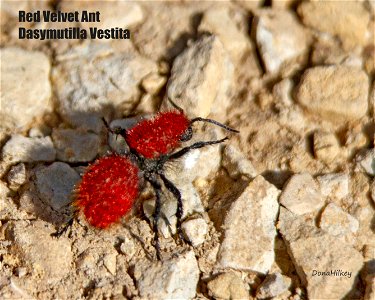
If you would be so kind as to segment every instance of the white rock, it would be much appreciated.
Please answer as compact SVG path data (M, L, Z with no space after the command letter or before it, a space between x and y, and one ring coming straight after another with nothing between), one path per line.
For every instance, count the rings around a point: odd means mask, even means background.
M57 151L57 159L62 161L71 162L88 162L93 160L97 156L100 144L100 139L97 134L82 132L77 130L67 129L54 129L52 134L52 138Z
M28 138L21 135L15 134L17 135L12 135L11 139L7 142L3 148L2 155L3 160L10 163L26 162L49 161L54 161L56 156L56 152L53 146L52 141L50 137L38 138Z
M209 113L214 112L218 109L222 111L228 107L228 94L232 84L233 76L233 66L222 44L218 38L214 36L203 37L193 44L175 59L167 89L167 96L180 106L189 117L206 117ZM162 103L168 107L172 106L167 100Z
M148 93L152 95L156 95L166 83L166 77L160 75L155 73L152 73L144 78L142 81L142 86Z
M19 163L11 168L7 176L7 178L9 186L12 190L16 190L22 185L26 182L27 178L26 169L25 164L21 163Z
M362 170L360 171L365 171L368 175L375 176L375 149L371 149L369 150L368 150L364 153L359 154L356 158L356 165L357 169Z
M238 149L231 145L229 145L224 148L222 164L232 178L237 178L243 175L247 176L250 178L254 178L257 174L256 170L252 164Z
M256 41L264 64L268 72L272 73L277 72L284 63L304 53L307 46L307 34L292 13L285 10L278 10L262 9L257 11L256 22Z
M0 93L1 103L0 118L4 127L14 127L23 128L32 122L34 118L41 117L45 113L52 111L50 98L51 96L51 87L49 79L50 67L50 63L48 57L41 52L33 51L27 51L20 48L3 48L0 50L1 64L1 73L5 75L1 77L1 89Z
M213 279L208 282L207 287L211 296L215 299L249 299L249 292L248 287L239 276L231 272L227 272L229 273L224 273L219 275Z
M275 297L287 291L291 283L291 279L282 275L283 274L277 273L271 273L273 274L268 274L264 281L261 283L257 289L256 297L260 299L264 299L271 298Z
M319 189L319 186L310 174L305 173L303 174L296 174L291 177L284 188L281 194L280 199L280 203L288 209L294 213L300 215L307 213L312 212L320 208L323 204L323 199Z
M348 174L344 173L331 173L333 174L328 174L320 176L316 178L320 186L320 189L323 196L337 199L341 199L347 196L349 192L349 178Z
M274 86L272 91L273 95L279 103L280 103L284 106L291 106L293 105L293 101L291 93L292 91L293 83L291 79L287 78L288 79L284 79L279 82Z
M331 203L326 206L321 216L319 225L321 229L325 230L325 231L334 236L342 236L350 232L353 233L357 232L359 228L359 224L358 220L353 217L349 214L344 211L339 207L333 203Z
M337 118L348 120L361 118L367 113L368 105L369 81L368 77L365 72L358 68L343 66L320 66L311 68L305 71L297 91L296 98L298 102L310 111L328 119Z
M351 290L358 274L362 267L363 263L363 258L361 254L350 245L315 227L314 222L307 224L303 216L296 215L281 206L279 217L278 227L286 243L287 247L302 283L307 289L309 299L341 299ZM332 275L323 275L316 272L332 272Z
M192 245L194 247L198 246L204 242L208 230L208 226L206 222L203 218L196 218L198 219L194 219L188 220L183 222L181 226L183 234Z
M257 176L247 187L239 197L232 204L225 218L224 225L224 238L219 251L218 257L219 257L217 266L219 269L224 268L230 268L247 271L253 271L261 273L267 273L274 261L274 240L276 231L274 223L276 219L278 211L278 204L277 199L280 193L278 189L268 182L261 176Z
M67 205L72 201L71 197L75 184L80 180L80 176L76 172L76 171L66 164L61 162L56 162L47 167L44 167L36 171L36 183L38 191L40 196L44 202L49 204L53 209L58 210Z
M156 299L191 299L195 297L196 293L196 289L199 277L199 271L197 262L193 251L189 251L175 258L161 262L156 261L152 263L148 262L140 262L135 265L134 275L139 292L140 297L147 299L153 298Z
M315 132L313 136L314 140L314 153L317 159L318 159L327 164L328 164L332 163L339 154L340 150L340 146L337 137L332 133L319 130Z
M154 72L157 72L157 67L155 63L141 56L133 49L128 49L121 51L117 51L108 44L89 43L73 49L76 52L67 57L58 57L57 64L52 73L53 82L56 89L59 111L64 119L74 126L93 130L98 133L104 125L100 117L105 116L107 119L111 113L120 116L131 110L135 105L140 96L139 85L144 77ZM111 107L115 108L113 111Z

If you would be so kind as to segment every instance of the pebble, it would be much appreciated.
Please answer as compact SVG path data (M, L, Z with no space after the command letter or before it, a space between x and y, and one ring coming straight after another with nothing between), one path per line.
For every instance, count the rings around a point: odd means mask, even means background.
M35 51L27 51L20 48L10 47L0 49L0 55L2 59L1 72L7 76L1 76L1 103L0 118L4 127L25 129L33 120L52 110L50 98L51 96L51 85L49 79L50 67L51 69L49 58L41 52Z
M230 177L235 178L233 179L239 178L242 174L250 178L253 178L257 176L257 172L251 162L245 156L245 155L232 145L227 145L224 149L222 163L223 167L228 171Z
M340 147L339 142L335 134L319 130L314 133L313 137L314 141L314 153L316 158L327 164L328 164L332 163L339 154L340 150Z
M178 106L182 108L187 116L192 117L206 117L212 112L219 107L221 112L229 105L228 94L233 76L233 66L222 44L218 38L214 36L207 36L201 38L189 47L174 60L170 78L168 82L167 93L168 98L173 100ZM163 104L171 108L171 104L165 100Z
M40 168L36 172L36 185L40 196L44 202L50 204L54 210L59 210L71 202L71 196L73 192L75 184L80 180L80 176L78 175L76 171L67 164L62 162L55 162L49 166Z
M3 160L7 162L12 164L22 162L54 161L56 156L56 151L54 148L52 141L50 137L38 138L28 138L18 134L12 135L11 139L7 142L3 148L2 155Z
M375 149L372 149L368 150L364 153L360 153L356 158L356 167L357 169L365 172L369 175L371 176L375 176Z
M257 289L257 291L256 295L257 299L266 299L276 297L280 295L288 290L291 284L291 279L277 272L278 273L271 273L267 275L267 276Z
M311 175L307 173L301 174L296 174L291 177L284 187L280 197L280 203L292 212L298 215L300 215L312 212L322 207L323 203L323 199L318 185Z
M290 255L296 268L297 273L304 287L306 287L309 299L342 299L352 288L357 276L363 265L363 258L361 254L350 245L339 239L315 227L314 222L307 223L303 216L296 215L281 206L279 217L278 227L282 236L285 241ZM336 276L332 275L321 276L316 272L331 272L335 272ZM339 276L341 272L347 272L346 275Z
M19 163L18 165L12 166L7 176L7 180L9 185L9 188L13 190L18 190L19 187L24 184L27 180L26 168L24 163Z
M255 30L256 34L256 42L266 69L270 73L276 73L284 63L304 53L307 48L307 34L303 28L292 13L284 10L279 10L261 9L256 11L256 26Z
M249 184L239 197L234 201L229 209L224 221L224 237L219 251L217 268L221 269L225 269L229 268L233 269L258 272L264 274L268 272L274 261L274 241L276 234L276 229L274 223L277 217L278 209L278 204L277 199L280 193L278 189L267 181L262 176L258 176L249 183Z
M367 113L368 105L369 80L365 72L358 68L343 66L321 66L308 69L304 73L296 94L297 101L312 113L316 114L329 119L336 119L338 118L348 120L358 119L362 117Z
M6 240L12 241L10 252L26 263L25 267L31 271L32 275L41 279L47 284L56 284L69 274L73 256L71 250L71 246L68 239L61 237L58 239L53 238L49 235L53 232L53 229L47 227L45 222L41 221L34 221L30 223L26 221L18 221L14 222L10 222L7 227L5 233Z
M130 112L134 107L141 94L139 87L143 78L152 73L157 73L157 64L141 56L132 48L117 52L107 43L92 43L88 44L84 43L79 47L75 47L70 57L58 57L56 66L53 70L52 74L52 78L56 91L59 112L65 120L73 126L91 130L97 133L102 129L103 125L101 118L103 115L107 119L112 114L119 116Z
M341 236L345 235L349 233L356 233L359 228L359 224L358 220L353 217L349 214L344 211L339 207L333 203L329 203L326 207L322 213L319 224L320 228L324 230L330 234L334 236Z
M69 162L88 162L93 160L97 156L99 149L100 144L100 140L99 136L93 133L88 133L70 129L54 129L52 134L52 138L57 152L57 159L62 161Z
M134 273L134 277L136 281L140 297L147 299L191 299L195 297L197 285L199 277L199 268L193 251L188 251L174 258L160 262L156 261L150 263L149 261L140 262L135 265Z
M103 257L103 263L106 268L111 274L115 276L116 274L116 270L117 256L116 252L112 252L114 251L111 252L107 254Z
M316 178L320 186L320 189L323 196L336 199L341 199L345 197L349 194L349 175L345 173L330 173L332 174L321 175Z
M243 61L244 55L253 52L252 47L248 37L247 26L244 26L246 18L246 16L243 12L228 5L222 6L213 6L204 13L198 29L201 32L209 32L218 37L226 50L230 54L232 62L236 65L242 61Z
M369 23L370 15L361 1L342 2L340 1L315 1L311 2L304 2L299 5L297 11L300 16L303 23L307 26L324 33L328 33L334 36L338 36L346 49L351 49L356 47L365 45L367 41L367 28Z
M249 299L249 289L248 287L239 276L231 272L227 273L223 273L219 275L213 279L208 282L207 287L209 291L210 296L216 299Z
M182 231L187 240L190 242L193 247L196 247L203 243L205 240L206 235L208 231L208 226L206 221L202 218L198 218L194 219L191 219L183 222L181 226Z

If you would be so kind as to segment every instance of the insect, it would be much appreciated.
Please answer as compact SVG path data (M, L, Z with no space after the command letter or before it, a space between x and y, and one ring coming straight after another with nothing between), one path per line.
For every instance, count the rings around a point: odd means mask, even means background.
M94 227L105 228L117 221L130 210L139 193L139 176L143 177L152 187L156 197L153 217L154 245L156 250L157 258L161 260L158 229L158 222L161 211L161 197L162 185L173 194L177 201L177 208L176 215L178 232L181 238L181 220L183 213L183 205L180 191L164 174L164 165L169 161L178 159L191 150L224 142L228 137L217 140L196 142L188 146L180 148L183 142L189 141L193 135L192 125L198 121L211 123L232 132L238 133L238 131L231 128L214 120L202 118L196 118L189 120L180 108L158 113L153 119L143 120L128 130L118 127L111 129L104 118L103 121L108 131L124 138L129 148L128 152L124 154L113 154L97 159L92 165L88 167L77 187L77 195L73 205L84 214L88 222Z

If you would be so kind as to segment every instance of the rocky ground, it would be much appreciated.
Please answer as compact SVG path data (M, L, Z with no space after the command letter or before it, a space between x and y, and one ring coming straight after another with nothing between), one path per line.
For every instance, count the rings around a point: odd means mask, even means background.
M375 187L374 112L375 90L374 1L294 1L288 0L215 2L175 1L163 2L74 2L58 1L1 2L1 118L0 143L2 156L0 166L0 298L5 299L291 299L375 299ZM239 130L240 134L232 134L214 126L197 124L194 128L194 140L210 140L230 136L224 144L196 150L166 168L167 175L181 190L184 203L183 232L190 245L182 243L173 235L176 230L176 201L165 190L163 194L163 216L160 227L163 261L156 261L150 224L154 202L152 190L146 184L132 213L107 230L93 229L80 214L65 234L58 238L50 236L71 216L70 204L72 192L88 164L112 149L121 149L123 141L111 135L109 148L101 117L128 128L145 116L170 107L167 97L183 108L189 117L210 117ZM93 41L43 41L18 39L18 10L100 10L102 17L101 27L125 27L131 30L131 40ZM57 24L33 23L30 28L56 28ZM74 26L89 26L83 22Z

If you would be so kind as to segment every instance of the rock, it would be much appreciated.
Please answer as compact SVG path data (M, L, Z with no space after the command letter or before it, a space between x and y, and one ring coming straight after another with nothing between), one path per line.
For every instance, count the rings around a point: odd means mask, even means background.
M220 6L213 6L205 12L199 26L198 30L202 32L209 32L219 38L227 52L230 54L232 62L236 65L241 63L245 54L252 53L253 50L248 35L246 23L246 16L242 11L235 7L227 5Z
M36 183L39 194L43 201L48 204L55 210L59 210L70 203L71 203L71 196L73 192L75 184L80 180L80 176L68 165L64 163L60 162L56 162L47 167L44 167L36 171Z
M279 10L261 9L256 12L256 20L255 35L258 48L267 72L272 73L278 72L281 66L289 60L297 57L306 51L308 42L306 33L302 26L298 22L292 13L285 10Z
M7 76L1 76L1 96L2 108L0 112L0 117L2 121L1 127L25 129L35 118L41 117L46 113L52 111L51 103L50 99L51 95L51 87L49 79L50 67L50 63L48 57L41 52L33 51L27 51L20 48L7 47L0 50L1 60L1 72Z
M10 189L15 190L16 190L27 181L27 177L25 164L21 163L19 163L11 168L7 176L7 178Z
M364 277L364 280L366 284L366 289L365 293L364 300L369 300L374 299L375 293L375 245L366 245L363 250L365 261L365 266L363 271L361 275Z
M349 178L348 174L344 173L332 173L330 174L319 176L316 178L320 186L320 189L323 196L332 198L337 199L341 199L345 197L349 194Z
M256 297L259 299L264 299L276 297L283 293L287 291L291 283L291 279L282 275L283 274L277 273L270 273L272 274L268 274L264 281L261 283L257 289Z
M20 260L25 262L25 266L32 274L36 278L41 279L48 284L56 284L69 274L72 262L72 257L71 246L68 239L62 237L55 239L49 235L53 232L51 228L47 229L45 222L39 221L35 221L31 223L26 221L10 222L7 227L5 233L6 240L11 241L10 253L16 255Z
M175 102L190 117L207 117L211 112L215 112L215 109L225 110L228 106L228 94L232 84L233 72L233 66L228 57L222 44L218 38L214 36L205 36L194 43L175 59L171 72L171 76L167 88L167 97ZM168 107L172 107L170 103L165 101L163 104Z
M76 127L80 127L98 132L102 129L103 123L100 117L105 116L107 120L110 114L114 114L118 117L129 112L135 105L141 94L139 86L143 78L152 73L157 71L157 65L153 62L141 56L132 48L118 51L107 44L99 43L88 43L74 48L73 53L67 53L57 57L57 64L52 73L53 82L56 89L56 93L59 106L59 111L64 119L72 125Z
M99 11L100 13L100 22L80 22L80 26L85 29L89 31L91 27L96 27L102 29L114 28L118 27L119 28L128 29L142 22L144 18L144 15L141 7L138 3L132 2L114 1L109 2L97 2L79 3L75 3L67 2L61 3L61 10L66 11L79 11L86 10L90 12ZM110 40L102 39L101 41L105 41L109 42Z
M125 255L128 259L129 260L133 257L136 251L136 245L133 239L129 238L130 237L125 237L123 242L121 243L120 248L121 253Z
M274 223L276 219L278 211L278 206L277 199L279 194L279 190L269 183L261 176L257 176L246 188L238 198L234 201L229 209L224 221L224 238L219 251L217 267L221 269L229 268L246 271L253 271L261 273L267 273L274 261L274 240L276 233Z
M203 243L208 230L208 226L206 222L203 218L196 218L198 219L193 219L185 221L181 224L182 231L187 240L191 243L193 247L196 247Z
M239 176L244 175L250 178L253 178L257 176L257 172L252 164L238 149L231 145L227 145L224 149L223 156L222 165L228 172L231 177L235 179L241 177Z
M337 1L316 1L312 2L307 2L299 4L297 11L301 18L304 24L314 29L324 33L328 33L334 36L338 36L346 49L351 49L357 46L364 46L367 40L367 27L369 23L369 13L361 2L357 1L351 2L349 3Z
M195 297L196 293L196 289L199 277L199 271L197 262L193 250L179 255L178 257L161 262L157 261L151 263L147 261L141 262L135 265L134 276L139 292L140 297L145 298L168 299L190 299Z
M207 287L209 291L210 296L216 299L249 299L249 289L240 277L235 274L231 272L227 272L229 273L224 273L219 275L215 278L208 282Z
M375 204L375 180L373 180L371 187L371 197L374 204Z
M318 185L311 175L307 173L301 174L296 174L291 177L284 188L281 194L280 199L280 203L292 212L298 215L300 215L312 212L320 208L323 204L323 199L319 189Z
M113 251L107 254L103 257L103 263L106 268L111 274L115 276L116 275L116 271L117 253Z
M297 273L303 284L307 289L308 299L341 299L351 290L358 274L362 267L363 263L363 258L361 254L350 245L331 235L315 227L313 220L308 225L303 217L294 214L281 206L280 211L278 227L287 246L290 255L296 268Z
M375 176L375 149L370 149L363 153L360 153L356 158L356 167L357 169L365 172L369 175L371 176Z
M336 205L331 203L326 206L321 216L319 225L321 229L325 230L325 231L334 236L341 236L345 235L349 233L354 233L358 231L359 227L359 223L357 219L356 219Z
M7 162L12 164L22 162L54 161L56 156L56 150L54 149L52 141L50 137L38 138L28 138L21 135L15 134L17 135L12 135L11 139L7 142L3 148L2 155L3 160Z
M152 73L144 78L142 81L142 86L148 94L155 95L159 93L159 92L165 84L167 80L166 81L166 77L160 75L155 73Z
M99 136L93 133L88 133L70 129L54 129L52 134L52 138L57 151L57 159L67 162L88 162L93 160L97 156L99 149L100 144L100 140Z
M337 137L333 133L322 131L316 131L313 136L314 142L314 153L317 159L318 159L327 164L328 164L332 163L339 154L340 150L340 146Z
M306 70L298 87L296 97L298 102L311 112L319 115L328 119L337 118L348 120L358 119L362 117L367 113L368 105L368 101L369 83L367 75L361 69L343 66L320 66Z

